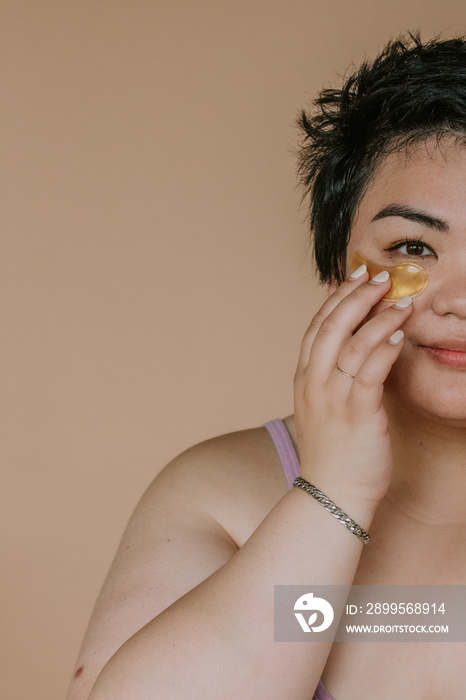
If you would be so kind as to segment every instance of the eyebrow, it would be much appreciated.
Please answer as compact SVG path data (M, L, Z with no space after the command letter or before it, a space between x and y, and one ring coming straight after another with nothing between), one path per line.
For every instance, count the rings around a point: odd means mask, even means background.
M449 227L446 221L439 219L424 211L415 209L407 205L399 204L390 204L385 207L373 217L372 221L394 216L401 217L414 222L445 233L449 232Z

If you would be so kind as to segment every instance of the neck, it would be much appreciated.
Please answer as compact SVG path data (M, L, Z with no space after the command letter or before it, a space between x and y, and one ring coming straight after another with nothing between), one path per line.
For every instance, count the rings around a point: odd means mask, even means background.
M384 402L389 418L394 460L394 470L390 486L380 509L388 519L399 515L401 519L411 521L413 526L431 525L435 530L451 529L451 525L461 525L463 533L466 529L466 428L452 426L431 421L414 413L404 405L384 394ZM285 422L297 450L297 440L293 415L286 417Z
M466 526L466 429L462 427L454 427L445 423L435 422L417 414L396 400L386 394L384 398L384 404L388 413L394 460L394 470L392 480L385 498L386 504L420 524L443 528L454 524Z

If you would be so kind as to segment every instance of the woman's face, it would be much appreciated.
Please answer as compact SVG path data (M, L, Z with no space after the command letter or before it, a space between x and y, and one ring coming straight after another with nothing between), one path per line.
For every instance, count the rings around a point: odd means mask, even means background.
M434 140L415 147L408 154L404 151L389 155L379 166L357 212L347 253L348 260L355 251L360 251L369 259L391 267L403 261L413 261L425 268L429 278L428 286L413 302L413 312L403 326L405 334L404 347L385 384L388 394L422 415L457 425L466 425L466 146L457 143L450 137L445 137L438 146ZM380 302L371 315L375 314L391 302Z

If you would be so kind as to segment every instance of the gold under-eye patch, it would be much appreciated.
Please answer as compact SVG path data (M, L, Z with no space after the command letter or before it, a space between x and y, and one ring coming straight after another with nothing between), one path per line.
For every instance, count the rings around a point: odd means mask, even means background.
M350 258L350 265L352 272L364 263L366 265L371 278L380 272L385 270L389 272L391 285L386 297L382 300L391 301L395 301L406 295L413 297L421 293L426 287L428 283L428 277L426 271L421 266L411 262L403 262L394 266L381 265L367 258L360 251L356 251Z

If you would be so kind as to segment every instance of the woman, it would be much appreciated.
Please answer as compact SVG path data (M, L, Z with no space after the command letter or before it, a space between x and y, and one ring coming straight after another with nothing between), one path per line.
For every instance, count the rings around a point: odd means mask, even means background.
M316 102L316 113L300 117L304 135L299 171L310 197L316 259L322 281L329 285L329 295L304 335L295 376L295 414L261 427L219 437L190 448L171 462L148 489L132 517L95 608L83 645L68 700L248 699L323 698L335 700L464 697L462 644L333 643L294 644L273 642L274 584L465 584L466 477L466 40L422 43L417 36L389 44L379 57L349 78L341 90L325 90ZM390 271L405 261L417 263L427 274L427 288L392 301ZM312 498L300 488L289 488L299 470L298 486L313 485L325 495ZM321 503L326 496L341 509L334 519ZM353 271L349 259L359 251L367 262Z

